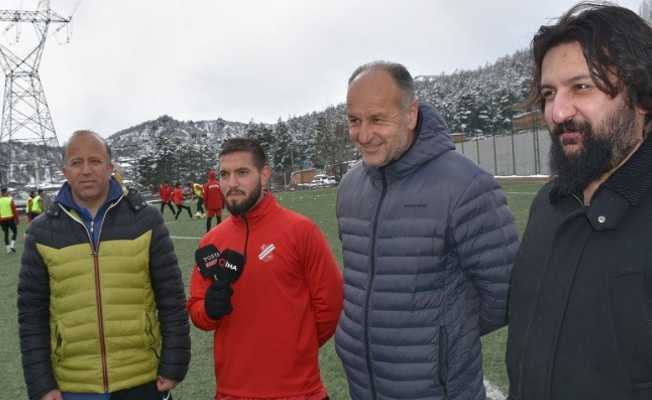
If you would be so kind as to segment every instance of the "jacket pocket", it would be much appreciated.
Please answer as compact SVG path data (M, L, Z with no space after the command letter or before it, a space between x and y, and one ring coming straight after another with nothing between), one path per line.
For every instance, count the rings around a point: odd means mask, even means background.
M154 353L157 358L160 358L159 353L159 349L158 342L155 335L154 331L157 327L155 323L155 316L150 312L146 312L144 317L145 319L145 331L144 329L145 337L145 343L147 348Z
M64 346L62 330L61 324L56 320L52 327L51 341L51 345L53 357L56 362L60 362L63 358L64 354Z
M609 299L617 346L620 357L633 385L637 387L652 387L652 314L650 310L652 295L647 289L651 283L646 281L646 275L641 270L628 270L609 277ZM648 274L648 280L652 277Z
M438 356L438 376L439 382L443 389L444 395L444 399L448 399L448 388L447 384L448 378L448 338L447 331L445 326L441 326L439 331Z

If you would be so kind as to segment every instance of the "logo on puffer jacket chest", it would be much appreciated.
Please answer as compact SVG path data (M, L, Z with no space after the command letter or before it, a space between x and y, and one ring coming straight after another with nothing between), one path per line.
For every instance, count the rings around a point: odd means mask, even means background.
M275 249L275 245L273 244L262 244L260 253L258 255L258 259L264 262L268 262L272 260L273 260L274 256L273 253Z

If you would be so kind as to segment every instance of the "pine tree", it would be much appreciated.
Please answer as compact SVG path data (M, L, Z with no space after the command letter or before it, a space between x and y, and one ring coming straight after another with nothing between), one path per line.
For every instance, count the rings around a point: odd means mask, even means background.
M279 174L282 178L282 181L285 186L289 181L292 170L294 145L290 135L288 125L279 118L274 128L274 142L271 148L271 157L274 161L273 169L275 173Z

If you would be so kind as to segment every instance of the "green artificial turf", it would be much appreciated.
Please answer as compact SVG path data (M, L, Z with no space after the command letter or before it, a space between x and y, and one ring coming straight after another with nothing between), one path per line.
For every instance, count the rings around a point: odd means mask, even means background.
M26 395L20 357L17 322L16 291L25 220L19 225L19 237L16 254L6 255L2 246L0 254L0 358L3 384L0 393L0 400L25 399ZM341 266L341 249L337 233L337 225L335 217L335 205L336 189L325 189L275 193L281 204L311 218L319 225L326 236L338 261ZM201 331L193 327L191 332L192 338L192 362L187 378L174 392L175 399L195 400L212 398L215 390L212 344L212 333ZM186 287L194 260L193 255L199 239L205 231L205 220L190 220L185 212L175 222L168 209L165 216L173 240ZM505 355L506 327L483 338L483 363L486 377L504 390L508 387L504 362ZM321 349L320 358L322 376L332 400L348 399L348 390L343 370L331 340ZM541 183L506 183L502 185L508 197L509 206L513 210L520 235L525 225L531 202Z

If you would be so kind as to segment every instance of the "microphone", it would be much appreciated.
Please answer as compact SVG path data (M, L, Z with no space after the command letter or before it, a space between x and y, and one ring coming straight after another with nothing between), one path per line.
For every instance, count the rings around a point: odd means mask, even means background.
M219 269L218 262L221 254L217 248L214 245L210 244L195 250L195 261L199 268L201 275L208 278L218 279L217 273L218 267Z
M237 281L240 277L243 271L245 262L243 255L237 252L227 248L222 253L218 261L218 265L222 268L218 269L222 272L220 279L224 281L228 284L231 284Z
M244 268L244 256L241 254L230 249L226 249L221 253L214 245L210 244L196 250L195 255L195 260L199 268L200 272L204 277L219 280L229 285L238 280L242 273Z

